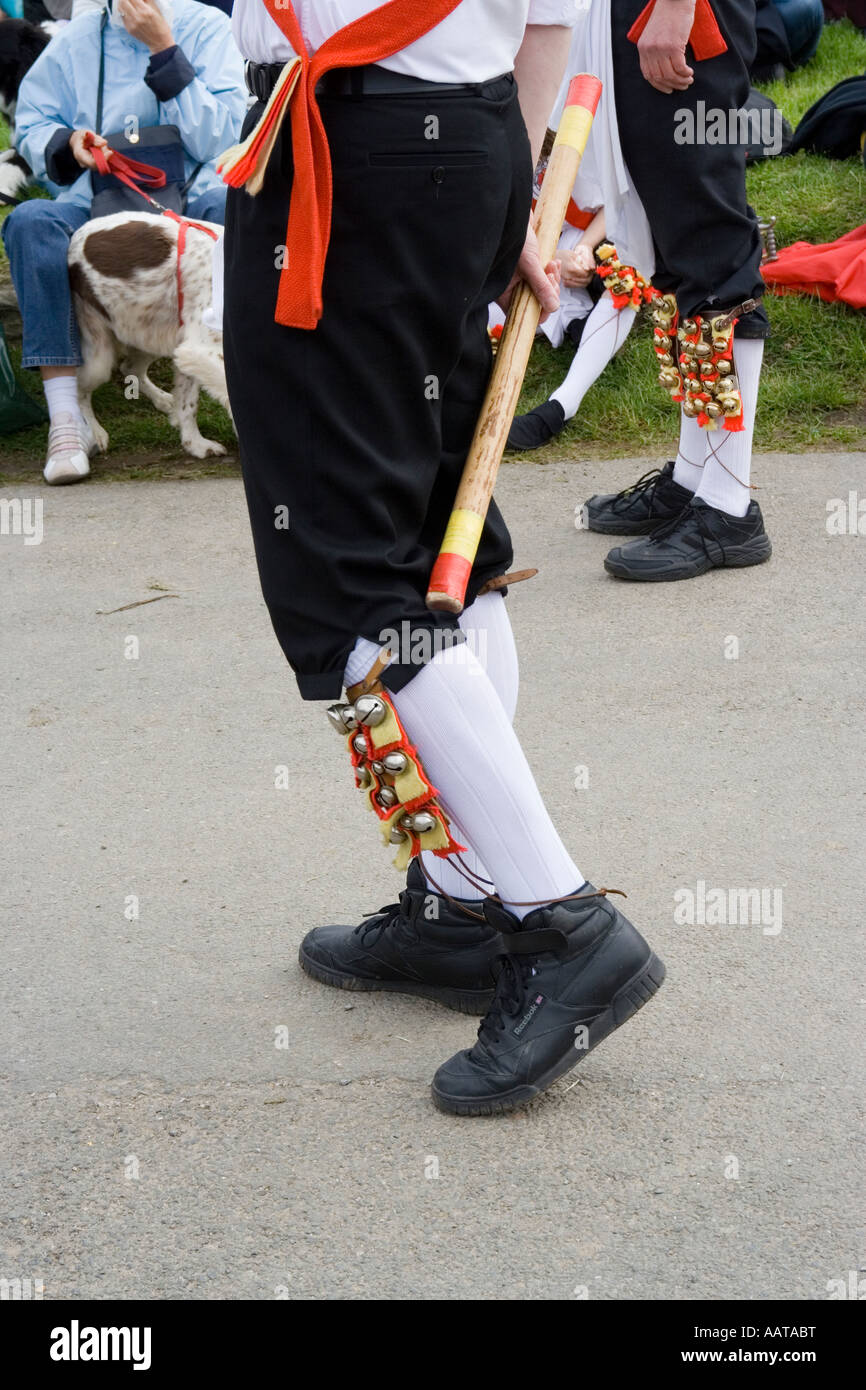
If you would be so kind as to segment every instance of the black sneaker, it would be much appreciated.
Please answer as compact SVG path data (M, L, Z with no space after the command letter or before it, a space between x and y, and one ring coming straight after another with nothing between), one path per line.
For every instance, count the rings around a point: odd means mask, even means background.
M665 967L631 923L611 903L586 884L580 891L586 898L555 903L530 913L523 922L488 899L484 907L491 924L502 929L507 944L494 1001L479 1029L478 1040L471 1050L458 1053L437 1070L431 1088L437 1108L458 1115L477 1116L503 1113L528 1102L564 1074L648 1001L665 979Z
M673 581L698 576L715 567L743 567L763 563L771 557L772 549L758 504L752 500L744 517L733 517L694 497L678 516L660 526L648 537L611 550L604 561L605 569L617 578L649 582Z
M662 469L651 470L638 479L636 483L616 494L592 496L585 504L586 525L588 529L603 533L621 535L643 535L655 529L658 525L681 512L693 495L673 479L674 462L667 462Z
M566 422L563 407L558 401L549 400L521 416L517 416L513 419L506 444L506 449L523 452L536 449L547 443L562 431Z
M398 903L386 906L354 928L340 925L318 927L309 932L299 948L299 962L304 971L322 983L352 991L388 991L425 997L465 1013L483 1014L494 997L494 965L504 946L498 932L484 919L479 920L480 903L464 903L465 912L428 887L420 866L413 859Z

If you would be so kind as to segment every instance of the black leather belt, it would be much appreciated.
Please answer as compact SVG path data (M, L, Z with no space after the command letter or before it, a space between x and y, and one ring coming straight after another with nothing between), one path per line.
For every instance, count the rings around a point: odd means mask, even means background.
M349 96L360 97L367 95L405 95L435 93L477 94L504 79L500 76L480 84L452 84L432 82L391 71L377 64L370 64L365 66L332 70L324 75L317 85L317 95ZM246 84L251 95L264 102L268 100L284 67L283 63L259 64L248 60L245 65ZM509 79L513 80L512 74L505 74Z

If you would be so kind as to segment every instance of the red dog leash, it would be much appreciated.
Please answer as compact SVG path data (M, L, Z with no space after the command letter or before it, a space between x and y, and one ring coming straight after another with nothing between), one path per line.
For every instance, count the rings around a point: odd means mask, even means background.
M177 262L176 274L179 324L183 324L183 295L181 265L189 226L204 232L216 242L219 234L206 224L180 216L160 203L146 192L145 188L163 188L166 182L166 173L157 167L132 159L113 149L96 145L94 132L86 131L83 146L91 151L98 171L104 175L111 174L144 199L161 214L178 223Z

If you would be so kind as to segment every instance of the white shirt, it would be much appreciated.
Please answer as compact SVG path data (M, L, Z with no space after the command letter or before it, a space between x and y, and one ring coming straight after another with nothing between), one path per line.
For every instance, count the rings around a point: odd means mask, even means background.
M455 11L417 41L380 64L390 70L430 81L450 83L481 83L512 70L527 23L573 27L587 0L462 0ZM290 45L260 0L235 0L232 16L233 36L243 56L256 62L284 62L294 55ZM310 54L343 26L379 7L382 0L293 0L293 6ZM415 0L422 7L425 0Z

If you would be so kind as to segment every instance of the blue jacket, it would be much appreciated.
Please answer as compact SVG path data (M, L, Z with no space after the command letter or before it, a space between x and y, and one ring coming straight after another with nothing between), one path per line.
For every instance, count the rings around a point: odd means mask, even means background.
M81 170L69 151L68 138L74 128L95 128L101 33L106 47L102 134L124 130L133 115L141 126L177 125L184 148L185 179L203 162L190 192L193 197L221 183L213 162L222 151L237 142L246 108L243 62L231 34L230 21L220 10L194 0L174 0L171 28L177 46L151 57L146 46L109 22L103 29L101 13L86 13L58 32L27 73L20 87L15 120L15 144L39 180L56 198L87 208L91 201L90 170Z

